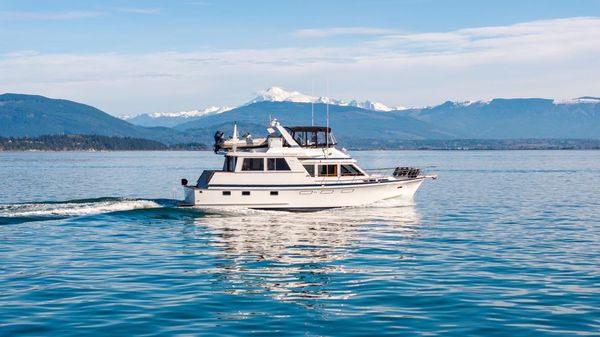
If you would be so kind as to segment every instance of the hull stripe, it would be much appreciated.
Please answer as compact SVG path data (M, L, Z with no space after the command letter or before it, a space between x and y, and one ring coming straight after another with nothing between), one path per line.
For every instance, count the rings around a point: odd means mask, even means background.
M345 207L343 206L333 206L329 207L309 207L287 208L266 208L262 207L258 208L251 208L255 210L277 211L298 212L313 212L331 209L340 208Z
M353 186L376 185L388 184L393 183L402 183L416 181L424 179L425 178L415 178L417 179L404 180L400 180L380 182L373 182L351 183L319 184L280 184L276 185L256 184L209 184L207 188L271 188L294 187L332 187L343 186L348 187Z

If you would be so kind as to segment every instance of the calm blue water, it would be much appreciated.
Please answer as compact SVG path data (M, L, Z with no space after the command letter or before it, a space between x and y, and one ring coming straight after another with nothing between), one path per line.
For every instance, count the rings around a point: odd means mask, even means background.
M202 169L220 165L221 159L209 153L182 152L104 153L0 153L0 336L133 335L173 335L232 336L255 335L340 336L391 335L420 336L535 336L600 335L600 151L508 151L500 152L354 152L364 167L386 167L400 165L435 166L440 179L424 183L414 206L402 207L389 203L377 207L336 210L305 214L250 211L218 214L175 208L180 178L196 179Z

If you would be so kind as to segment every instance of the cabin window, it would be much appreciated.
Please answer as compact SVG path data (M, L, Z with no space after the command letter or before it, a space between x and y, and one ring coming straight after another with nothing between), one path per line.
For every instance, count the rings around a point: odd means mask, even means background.
M250 191L242 191L242 195L245 196L249 196L250 195Z
M328 177L333 177L337 176L337 165L318 165L318 168L319 176Z
M289 166L284 158L267 158L267 169L270 171L290 171L290 167Z
M231 191L222 191L222 195L226 196L230 196L231 195Z
M313 177L315 176L315 172L314 165L310 164L305 164L307 165L303 165L308 174Z
M352 165L342 165L341 164L340 169L341 176L361 176L364 174L360 172L356 166Z
M229 172L234 172L237 160L237 157L226 157L225 160L224 167L224 171Z
M270 195L273 196L277 196L278 195L278 191L270 191Z
M242 171L263 171L264 169L264 159L262 158L244 158L242 167Z

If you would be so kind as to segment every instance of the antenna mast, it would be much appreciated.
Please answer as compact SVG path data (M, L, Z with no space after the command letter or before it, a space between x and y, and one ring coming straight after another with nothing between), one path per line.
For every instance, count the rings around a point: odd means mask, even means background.
M329 80L327 80L326 85L327 102L326 109L326 128L327 126L326 133L326 141L327 149L329 146L329 103L330 99L329 94Z
M314 126L314 96L311 99L311 126ZM311 84L311 95L314 95L314 81Z

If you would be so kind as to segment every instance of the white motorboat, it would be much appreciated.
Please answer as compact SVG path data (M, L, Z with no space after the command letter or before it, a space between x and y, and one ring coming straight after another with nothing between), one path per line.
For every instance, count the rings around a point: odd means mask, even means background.
M365 205L388 199L400 199L408 203L412 202L415 192L426 178L430 177L436 179L435 175L421 175L419 168L399 167L390 169L392 173L387 175L371 173L362 169L352 157L344 150L337 149L335 138L328 127L284 127L274 118L268 127L269 137L253 141L249 135L240 140L236 125L231 139L224 141L222 131L215 134L215 153L224 154L224 164L222 170L205 170L195 184L190 185L186 179L182 179L185 196L183 205L209 209L214 208L242 207L254 209L304 211Z

